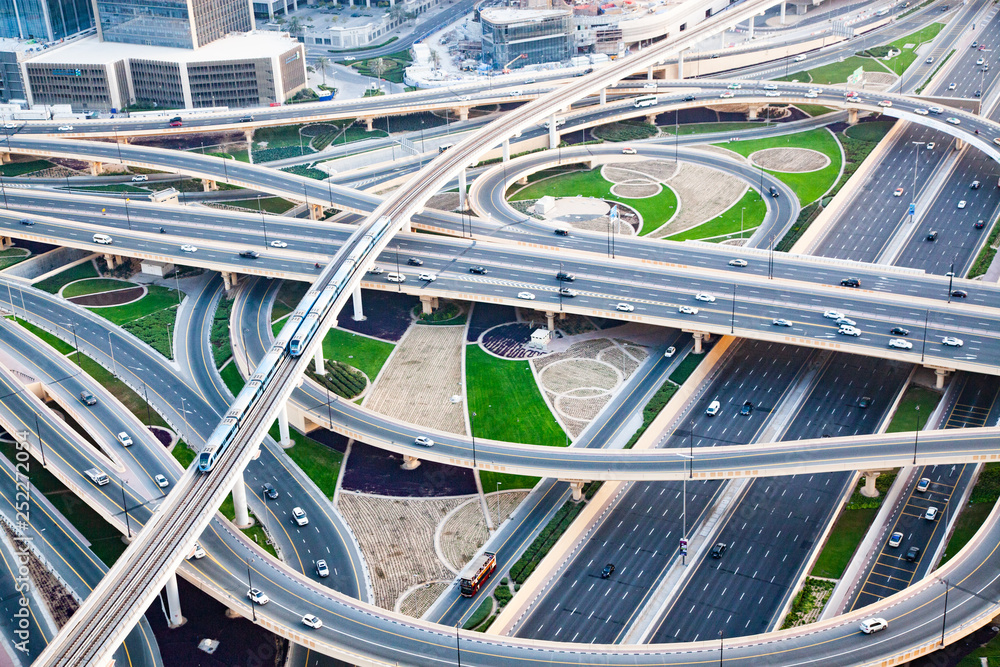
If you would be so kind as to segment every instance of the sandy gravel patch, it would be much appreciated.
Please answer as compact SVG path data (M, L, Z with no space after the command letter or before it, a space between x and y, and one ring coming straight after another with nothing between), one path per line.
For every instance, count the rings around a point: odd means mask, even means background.
M609 219L605 216L585 220L572 222L572 227L582 230L607 233L609 226ZM617 234L628 236L635 235L635 231L629 224L622 224L619 220L615 226Z
M564 359L548 365L539 373L540 380L546 388L555 393L562 394L582 386L581 381L586 380L588 387L594 387L606 391L610 391L618 384L620 376L610 364L586 358L582 359Z
M616 184L611 187L611 193L616 196L628 199L645 198L655 196L662 190L662 186L657 183L646 182L644 183L628 183Z
M428 582L451 581L455 575L437 557L434 545L434 536L438 523L453 509L467 498L397 498L373 496L343 491L339 495L339 508L355 534L370 571L375 604L385 609L393 609L398 598L412 586Z
M464 326L423 326L411 328L402 339L380 375L378 382L370 390L364 406L377 412L403 421L449 432L465 434L464 402L450 403L450 397L460 393L462 378L461 367L464 339Z
M757 151L751 154L749 158L752 164L757 165L769 170L794 173L816 171L822 169L830 164L829 157L820 152L809 149L795 148L774 148Z
M446 589L453 584L450 580L417 585L404 593L397 601L396 611L414 618L420 618L423 614Z
M886 72L865 72L865 88L871 90L883 90L892 85L897 79L896 75Z
M430 198L426 206L430 208L442 211L454 211L458 209L460 204L459 193L455 193L448 192L446 193L438 193Z
M696 226L719 215L730 208L743 196L747 189L746 183L737 177L700 165L682 164L679 174L669 181L669 185L675 192L680 203L679 210L669 223L649 235L655 238L663 238Z
M483 517L482 506L478 497L473 497L463 504L438 527L438 542L441 548L441 552L449 566L457 572L461 571L483 545L488 537L488 530ZM505 521L528 495L528 490L502 491L502 485L499 497L499 518L497 514L498 495L494 488L492 493L486 493L486 503L496 526Z
M677 170L676 164L671 161L661 160L650 160L638 162L628 162L627 166L619 164L615 165L603 165L601 173L602 177L613 183L621 183L636 179L638 177L644 177L651 181L664 182L675 176Z

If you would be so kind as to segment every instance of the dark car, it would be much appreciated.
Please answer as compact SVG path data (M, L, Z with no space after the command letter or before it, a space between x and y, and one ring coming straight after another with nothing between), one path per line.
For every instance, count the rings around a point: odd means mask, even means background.
M916 546L911 546L907 552L905 556L905 560L909 562L913 562L917 561L921 552L920 548Z
M781 195L775 186L770 186L769 189L769 193L772 198L777 198Z
M696 99L697 98L693 95L688 95L683 98L683 101L695 101Z
M564 228L558 228L554 230L555 235L565 236L569 236L569 230Z
M557 280L565 282L573 282L575 279L575 275L563 271L559 271L556 275Z
M744 416L748 416L752 413L753 407L752 401L746 400L740 410L740 414Z
M858 405L859 409L867 409L872 403L871 397L865 396L859 400Z
M469 271L474 274L483 275L487 275L488 271L485 267L481 266L474 266L470 267Z
M418 258L412 257L407 260L408 265L415 266L421 266L424 264L423 260L422 260Z
M856 287L860 287L861 283L860 279L854 277L851 277L840 280L840 286Z
M714 559L720 559L723 555L727 548L727 544L721 542L714 545L711 551L711 557Z
M21 225L31 226L35 224L35 222L31 220L26 218L23 218L19 221Z
M252 115L244 115L240 120L241 123L252 122L254 121L254 116Z
M97 398L90 392L85 390L80 393L80 398L81 402L88 406L92 406L97 404Z
M601 573L601 577L605 579L610 577L615 571L615 564L611 563L606 564Z
M925 237L927 241L934 241L936 240L938 236L938 232L936 231L929 231Z
M965 290L957 289L951 290L951 296L957 298L967 298L968 294Z
M979 219L975 224L974 222L974 227L977 229L983 229L985 226L985 222L983 219Z
M239 253L240 257L252 259L257 259L259 256L259 252L252 250L244 250Z
M890 331L891 335L906 336L910 334L909 330L901 327L893 327Z
M278 498L279 494L275 488L271 483L265 483L263 486L263 493L266 498L273 500Z

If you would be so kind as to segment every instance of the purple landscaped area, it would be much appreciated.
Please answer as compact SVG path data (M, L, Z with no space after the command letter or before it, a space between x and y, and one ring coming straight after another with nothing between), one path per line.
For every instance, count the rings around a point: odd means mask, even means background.
M374 290L362 290L362 298L365 320L359 322L352 319L353 311L353 304L349 300L338 316L338 327L346 330L371 336L388 341L398 342L412 323L411 310L420 303L416 296L399 293Z
M483 334L481 344L485 349L499 356L510 359L525 359L543 355L545 352L527 349L525 345L530 341L531 332L540 327L528 323L510 323L493 328ZM540 326L544 328L544 319Z
M483 303L475 303L472 310L472 315L467 334L467 342L477 342L480 335L487 330L497 325L517 321L516 309L512 306Z
M346 490L381 495L409 497L438 497L473 494L477 492L472 470L423 460L418 468L408 471L401 468L403 461L402 455L354 441L342 479L342 488Z

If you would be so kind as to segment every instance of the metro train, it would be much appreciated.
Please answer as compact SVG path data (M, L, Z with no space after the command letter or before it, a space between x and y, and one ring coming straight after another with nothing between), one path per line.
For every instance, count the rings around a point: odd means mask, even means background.
M217 460L238 432L244 417L255 407L265 387L285 359L299 357L312 340L329 309L344 291L371 251L388 231L392 223L389 217L382 215L358 241L344 260L340 262L326 286L309 290L290 317L242 390L208 440L198 456L198 469L203 472L211 472Z

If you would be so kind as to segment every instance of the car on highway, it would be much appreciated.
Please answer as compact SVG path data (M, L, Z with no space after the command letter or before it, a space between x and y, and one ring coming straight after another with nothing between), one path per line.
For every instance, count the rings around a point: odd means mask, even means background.
M985 226L985 222L983 219L979 219L975 224L974 222L974 228L979 229L983 229Z
M967 200L959 200L957 204L957 209L962 209L966 208L967 204Z
M405 274L400 274L392 272L386 275L386 281L393 283L401 283L405 282L406 278Z
M900 336L909 336L909 330L901 327L896 326L898 327L894 327L890 330L890 334Z
M929 488L931 481L929 478L924 477L919 480L915 488L916 492L925 493Z
M622 302L615 305L616 310L623 312L633 312L635 308L632 304L624 303Z
M697 315L700 309L685 305L679 305L678 308L678 312L682 314Z
M197 543L195 543L192 554L187 558L197 560L203 558L207 555L204 549Z
M967 291L959 289L955 289L950 292L952 298L967 298L968 296Z
M980 58L976 61L975 65L980 66L984 64L985 62L984 58Z
M15 129L17 126L17 124L12 122L8 122L2 126L6 129Z
M189 244L184 244L179 247L182 252L192 253L197 251L197 247L193 245Z
M872 397L864 396L859 399L858 406L861 409L866 409L871 406L872 402Z
M555 235L565 236L569 236L570 233L568 229L562 228L558 228L554 230Z
M781 93L777 91L767 91L766 93L765 91L765 96L770 97L777 97L781 96Z
M158 474L153 477L155 482L159 488L165 488L169 486L169 481L163 474Z
M18 221L22 225L28 226L32 226L36 223L34 221L26 218L23 218Z
M897 187L894 192L893 195L895 197L901 197L904 192L904 188L900 187Z
M255 259L259 258L260 254L258 251L252 250L244 250L239 253L239 256L243 258Z
M716 302L716 297L710 294L704 293L699 293L695 295L695 299L700 301L707 302Z
M367 270L368 274L376 275L380 275L384 273L384 269L378 265L374 265Z
M713 400L709 405L706 411L706 416L716 416L719 412L721 408L721 403L717 400Z
M571 282L575 281L575 275L564 271L559 271L556 275L556 280L563 282Z
M418 280L428 282L432 282L436 280L436 275L428 273L420 273L418 276Z
M280 240L275 240L270 242L269 246L276 248L285 248L289 245L285 242Z
M407 259L407 264L413 266L422 266L424 262L420 258L411 257Z
M970 48L977 48L979 45L978 41L973 41L970 46Z
M957 87L957 83L953 83L950 83L947 89L948 90L955 90Z
M925 241L934 241L938 238L938 233L936 230L928 231L925 237ZM963 206L959 206L959 208L963 208ZM961 203L964 204L964 202Z
M762 89L772 91L777 90L777 85L773 83L767 83L762 85Z
M843 326L852 326L850 327L856 326L857 322L845 316L843 316L834 321L837 324Z
M792 322L786 319L781 318L777 318L772 320L773 327L774 326L789 327L794 326Z
M602 570L601 574L601 578L606 579L610 577L615 571L615 565L612 563L607 563Z
M872 618L863 620L860 624L860 629L863 634L872 634L884 630L888 628L888 622L882 618Z
M943 112L943 107L934 106L929 108L929 112L936 114L942 114Z
M918 560L921 551L920 547L915 546L911 546L908 550L905 556L905 560L908 562L914 562Z
M470 273L481 275L485 275L489 272L485 267L481 266L473 266L469 268Z
M673 357L675 355L676 351L676 350L675 346L670 346L665 350L664 355L664 357L669 358Z
M714 545L711 551L711 558L716 559L720 559L724 554L727 548L727 543L719 542Z
M927 150L932 150L935 148L936 144L935 142L929 142L925 145Z
M817 98L818 94L814 91L811 91L811 90L806 93L805 93L804 97L812 99L813 98Z
M735 97L735 93L730 90L728 90L723 92L718 96L721 98L731 98Z
M897 338L888 340L888 345L890 348L901 349L912 349L913 344L903 339Z
M974 92L974 97L979 98L982 96L982 91L978 89Z
M728 84L727 88L731 90L737 90L742 88L742 84L740 83L732 83Z
M955 125L960 125L961 121L958 118L954 117L949 117L947 120L948 123Z
M558 290L558 294L563 297L573 298L577 295L576 291L569 288L563 287Z
M963 340L956 337L946 337L942 339L942 344L946 346L957 347L962 347L964 343Z
M92 406L97 404L97 398L90 392L86 390L80 392L79 397L82 403L88 406Z
M633 155L637 154L637 150L635 148L629 147L625 147L623 148L622 149L622 154L628 154Z
M65 126L61 126L57 129L60 131L73 131L73 126L69 125L63 125Z
M183 124L183 120L179 115L170 119L169 124L170 127L181 127Z
M922 108L913 109L915 114L925 116L929 114L929 110Z
M744 267L748 266L748 262L743 259L733 259L728 262L728 266L740 267Z
M838 334L851 336L856 337L860 337L862 332L858 329L854 327L850 326L843 326L838 330Z
M859 278L849 277L850 278L845 278L840 281L840 286L857 287L861 287L861 282Z
M434 445L434 441L430 438L426 436L419 436L414 439L414 444L421 445L421 446L430 447Z
M117 434L117 439L123 446L128 447L133 444L133 440L127 432L124 431Z
M536 298L534 294L526 291L522 291L517 294L517 298L527 300L533 300Z
M315 569L317 576L324 578L329 576L330 572L327 562L323 559L318 559L315 564Z
M313 629L318 629L322 627L324 622L316 616L312 614L307 614L303 616L301 620L304 625Z
M254 116L252 115L245 115L243 116L242 116L239 122L244 123L249 122L253 122L254 120Z
M860 94L856 91L849 91L845 93L845 97L849 100L851 99L860 97Z
M878 102L878 106L883 107L892 107L892 102L888 100L883 100Z
M740 411L740 415L745 416L751 415L753 409L753 405L750 400L746 400L742 406Z
M136 175L132 176L131 181L134 182L144 182L148 181L148 176L140 174L141 175Z
M823 315L825 318L837 320L845 317L844 313L834 310L826 310Z
M932 521L936 520L937 515L938 511L938 507L928 507L924 514L924 518L927 520Z
M902 532L897 531L892 533L890 538L888 542L888 546L892 548L897 548L899 547L904 536Z
M264 483L262 489L264 496L269 499L273 500L278 498L280 494L276 489L271 483Z
M104 234L98 233L94 234L92 238L93 242L104 245L109 245L113 244L113 240L111 236Z
M255 604L260 605L265 605L271 600L266 594L259 589L255 588L250 588L247 593L247 597Z
M292 511L292 517L297 526L301 527L309 524L307 513L300 507L294 507Z

